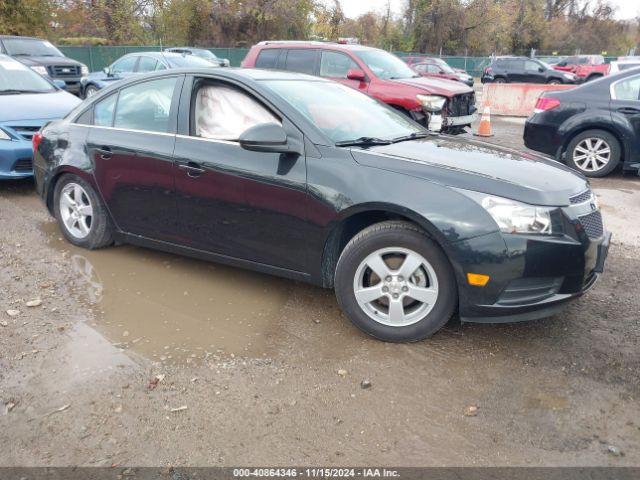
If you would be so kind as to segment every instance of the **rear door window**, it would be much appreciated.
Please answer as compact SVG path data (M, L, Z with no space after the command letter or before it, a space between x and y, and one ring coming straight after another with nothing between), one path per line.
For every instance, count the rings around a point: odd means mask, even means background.
M95 104L94 111L94 125L98 126L111 127L113 124L113 119L117 97L117 94L114 94L101 101Z
M316 68L316 63L318 56L318 50L306 49L290 49L287 54L285 69L289 71L314 75Z
M114 127L126 129L139 130L164 133L169 132L170 110L177 78L173 77L143 82L121 90L117 104Z
M631 101L640 101L640 76L636 76L617 82L614 86L614 94L616 100Z
M257 59L255 64L256 68L274 69L277 68L277 63L281 50L272 48L273 49L264 49L260 51Z

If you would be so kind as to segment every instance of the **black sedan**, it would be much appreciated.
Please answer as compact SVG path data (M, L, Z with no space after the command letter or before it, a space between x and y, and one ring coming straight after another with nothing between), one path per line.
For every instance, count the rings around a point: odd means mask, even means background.
M600 79L570 90L545 92L539 98L533 115L529 117L525 125L524 136L525 145L529 148L552 156L589 177L604 177L621 164L623 171L632 171L637 172L640 168L640 67Z
M252 69L203 69L166 71L128 79L97 94L60 121L50 123L34 139L36 188L69 242L90 249L126 242L252 269L335 289L340 306L357 326L377 338L392 341L415 341L432 335L458 311L463 321L483 322L525 320L551 315L567 302L588 290L602 271L609 241L593 193L584 177L554 161L433 134L395 110L344 85L307 75Z

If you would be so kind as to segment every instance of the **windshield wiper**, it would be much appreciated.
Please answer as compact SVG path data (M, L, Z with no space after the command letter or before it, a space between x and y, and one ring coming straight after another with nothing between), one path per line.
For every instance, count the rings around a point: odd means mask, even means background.
M389 145L392 141L373 137L362 137L352 140L348 140L336 142L336 146L356 146L379 145Z
M405 141L408 141L420 138L423 138L427 137L435 135L434 134L430 132L415 132L413 133L405 136L401 136L393 138L390 142L391 143L397 143Z

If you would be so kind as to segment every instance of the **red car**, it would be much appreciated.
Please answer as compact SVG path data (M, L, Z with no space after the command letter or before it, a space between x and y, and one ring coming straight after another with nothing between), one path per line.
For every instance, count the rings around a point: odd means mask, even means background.
M246 68L261 68L292 71L329 78L365 93L405 113L412 118L432 130L453 134L460 133L475 120L476 112L474 89L456 81L422 77L396 56L382 50L364 46L317 42L275 41L266 41L253 46L241 64Z
M608 75L610 66L606 64L603 56L599 55L581 55L579 56L572 56L565 59L554 65L554 69L574 73L581 82L593 80Z
M421 75L426 77L441 78L461 82L473 88L474 80L472 76L455 70L442 60L438 58L432 58L427 61L411 65L412 68Z

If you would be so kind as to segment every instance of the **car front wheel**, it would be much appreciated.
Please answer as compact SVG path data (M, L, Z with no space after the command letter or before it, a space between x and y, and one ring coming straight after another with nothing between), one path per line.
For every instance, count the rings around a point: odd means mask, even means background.
M586 177L602 177L607 175L613 171L619 163L621 155L621 150L620 145L616 138L608 132L601 130L588 130L577 135L570 142L567 148L567 161L568 165L584 174Z
M357 327L378 339L395 342L417 341L429 337L446 324L453 314L457 301L457 289L453 271L446 256L439 246L414 224L401 221L387 221L370 226L354 237L343 250L337 265L335 277L335 288L338 302L346 314Z
M98 92L98 88L97 87L93 85L90 85L86 87L85 92L84 94L85 98L89 98L96 94Z
M74 175L64 174L55 185L54 196L54 214L65 237L69 242L77 246L89 249L96 249L105 247L113 243L113 228L111 220L101 200L88 182Z

